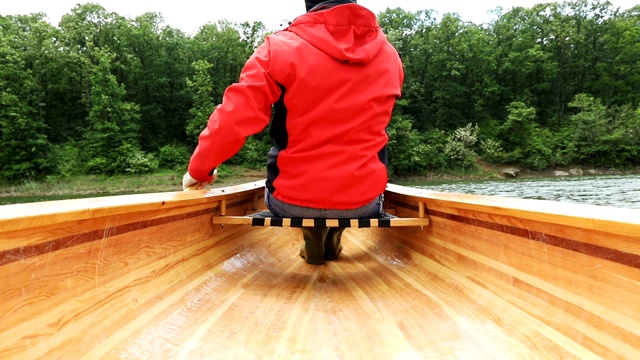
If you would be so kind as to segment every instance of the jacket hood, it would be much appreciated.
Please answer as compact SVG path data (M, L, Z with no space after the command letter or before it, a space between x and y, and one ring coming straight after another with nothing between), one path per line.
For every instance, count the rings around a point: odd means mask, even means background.
M287 29L300 37L318 49L340 61L364 64L369 63L377 54L386 41L386 37L379 26L375 15L367 9L357 4L346 4L336 6L329 9L305 14L295 19Z

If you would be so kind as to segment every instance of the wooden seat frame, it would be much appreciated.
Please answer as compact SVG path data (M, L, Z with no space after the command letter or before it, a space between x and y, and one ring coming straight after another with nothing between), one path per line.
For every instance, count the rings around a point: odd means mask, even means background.
M429 218L426 216L425 205L422 201L418 203L419 217L415 218L403 218L392 215L393 211L389 210L385 210L385 214L382 218L342 219L306 218L286 218L276 217L268 211L264 211L242 216L231 216L225 215L226 211L226 201L222 200L220 207L220 215L213 216L212 223L218 225L245 225L269 227L292 227L296 228L305 227L339 227L362 228L378 227L382 228L387 227L402 227L419 226L421 227L429 225Z

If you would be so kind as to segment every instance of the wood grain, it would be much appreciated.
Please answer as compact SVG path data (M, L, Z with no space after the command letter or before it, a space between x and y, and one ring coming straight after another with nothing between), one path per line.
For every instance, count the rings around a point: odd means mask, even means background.
M387 208L399 217L429 216L427 227L346 229L341 259L318 266L307 265L298 255L302 239L300 229L211 224L223 201L226 215L234 216L261 209L262 183L226 188L179 193L109 198L86 203L68 201L0 209L0 359L60 359L337 358L393 359L398 358L489 358L640 359L640 270L635 260L640 253L640 222L637 211L563 205L458 194L434 193L391 185L385 195Z

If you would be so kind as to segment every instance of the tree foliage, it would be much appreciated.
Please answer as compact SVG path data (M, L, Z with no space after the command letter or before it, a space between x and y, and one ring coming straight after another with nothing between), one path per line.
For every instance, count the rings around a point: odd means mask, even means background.
M428 9L411 12L392 7L378 15L379 23L402 58L405 70L405 86L389 126L389 162L391 175L410 175L472 166L478 156L493 162L516 163L536 170L565 164L622 168L640 165L640 6L622 12L608 2L579 0L536 4L532 8L515 7L504 13L499 7L494 22L474 25L455 14L441 14ZM45 14L0 16L0 181L38 180L50 175L68 176L79 172L107 174L147 172L160 167L185 167L198 136L226 88L237 80L246 59L269 32L261 22L235 24L226 20L205 24L193 37L165 24L161 14L145 13L131 20L94 3L77 4L54 26L45 21ZM262 167L270 141L266 131L252 137L231 163Z
M46 33L52 29L42 21L42 13L30 16L0 17L0 166L0 176L11 181L15 181L36 179L49 171L47 157L50 146L46 133L47 126L44 120L44 110L42 106L43 90L40 85L46 66L45 56L37 52L51 50Z

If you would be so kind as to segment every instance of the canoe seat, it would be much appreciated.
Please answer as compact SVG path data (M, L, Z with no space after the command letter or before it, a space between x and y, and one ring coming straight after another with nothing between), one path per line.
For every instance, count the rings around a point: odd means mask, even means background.
M232 225L240 225L284 227L293 227L297 228L304 227L345 227L358 228L381 227L418 226L425 226L429 224L429 220L427 217L417 218L402 218L389 214L385 214L382 218L362 219L337 219L305 218L285 218L275 217L270 211L264 211L244 216L214 216L212 220L214 224L223 225L227 224Z

